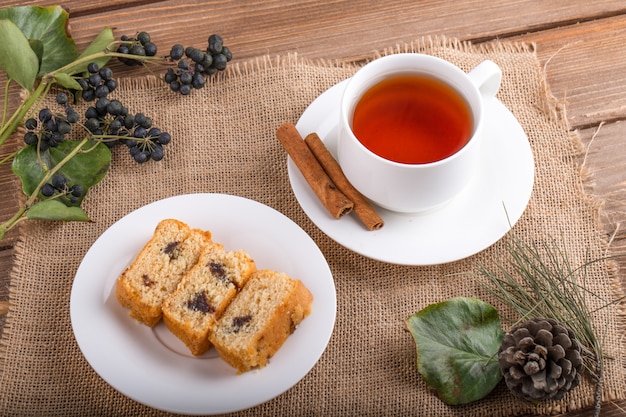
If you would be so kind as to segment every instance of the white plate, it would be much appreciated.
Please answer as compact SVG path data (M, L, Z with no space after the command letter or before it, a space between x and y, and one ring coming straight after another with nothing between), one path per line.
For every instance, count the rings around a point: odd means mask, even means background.
M331 217L312 191L291 159L288 157L288 173L293 191L300 205L312 221L328 236L343 246L367 257L394 264L411 265L435 265L463 259L488 247L500 239L520 217L528 203L532 190L534 178L534 161L528 138L511 112L497 98L485 102L486 113L485 122L486 139L482 150L484 163L468 187L450 203L438 210L419 214L401 214L376 207L385 222L384 228L374 231L367 230L353 213L338 220ZM332 87L317 98L303 113L296 126L303 137L312 132L316 132L335 156L339 103L347 80Z
M218 194L191 194L164 199L145 206L123 217L103 233L87 252L77 271L71 292L70 311L73 330L80 349L91 366L103 379L120 392L139 402L164 411L186 414L218 414L249 408L279 395L294 385L310 371L326 348L334 326L336 311L336 295L333 277L325 259L313 240L300 228L281 213L260 203L240 197ZM313 310L264 368L237 375L235 370L218 357L213 348L203 356L194 358L180 341L161 323L152 330L128 317L128 310L120 306L114 295L114 282L151 236L157 223L164 218L176 218L194 227L211 230L214 240L224 244L226 249L245 249L255 261L258 267L277 270L302 280L314 295Z

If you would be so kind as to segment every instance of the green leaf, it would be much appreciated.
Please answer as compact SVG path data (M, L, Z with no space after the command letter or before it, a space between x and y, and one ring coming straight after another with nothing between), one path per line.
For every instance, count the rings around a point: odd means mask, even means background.
M69 207L57 200L44 200L30 207L26 215L27 219L36 220L63 221L88 221L90 220L87 214L79 207Z
M82 200L90 188L102 180L106 174L110 165L111 155L109 148L101 143L87 142L79 153L74 156L61 167L58 172L66 178L69 186L77 184L83 187L83 194L76 203L71 203L68 197L58 198L67 206L79 206ZM54 167L79 146L81 142L68 140L61 143L56 147L41 153L41 160L45 166L45 170L41 165L34 146L28 146L21 149L13 160L12 167L13 172L21 178L23 192L28 196L34 192L49 170Z
M481 399L494 389L502 377L497 358L497 352L505 335L501 329L498 314L494 307L478 299L463 297L458 297L439 303L430 305L406 319L406 324L415 341L417 349L417 367L428 386L437 391L441 400L450 405L464 404Z
M28 90L32 90L37 74L39 67L39 60L36 54L31 48L28 40L20 30L18 26L11 21L6 19L0 19L0 45L3 45L0 49L0 68L4 70L9 78L16 81L19 85Z
M57 83L61 86L71 90L82 90L82 88L76 79L75 79L70 75L66 73L60 72L55 74L55 79Z
M108 27L105 27L77 59L104 52L107 48L115 40L112 29ZM111 58L110 56L102 56L81 64L82 65L71 71L71 74L73 74L87 71L87 65L91 62L96 62L99 67L105 66Z
M29 39L28 41L30 47L33 51L37 57L38 61L38 68L41 64L41 61L43 57L44 45L42 44L44 43L39 40L33 39Z
M0 19L7 19L13 22L30 42L40 41L43 46L42 50L41 63L38 73L39 77L55 70L75 60L78 55L78 50L76 44L67 31L69 15L61 6L42 7L38 6L17 6L0 9ZM9 44L3 43L3 48Z

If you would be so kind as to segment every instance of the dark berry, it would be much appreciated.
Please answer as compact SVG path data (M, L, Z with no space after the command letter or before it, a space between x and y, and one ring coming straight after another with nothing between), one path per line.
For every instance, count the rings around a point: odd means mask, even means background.
M110 103L110 100L105 97L102 97L97 100L95 106L99 114L104 115L107 113L107 107Z
M150 155L143 151L139 151L133 154L133 156L134 160L139 163L143 163L145 162L149 159ZM133 149L137 149L135 148L130 148Z
M178 63L177 65L179 69L184 70L185 70L189 69L189 62L185 59L181 59Z
M85 112L85 116L87 119L96 118L99 116L98 112L95 107L88 107Z
M28 145L35 145L38 141L38 136L33 132L26 132L23 139L24 139L24 142Z
M115 134L119 132L119 131L122 127L122 123L121 121L116 119L111 122L109 126L110 131Z
M131 156L135 151L132 150L135 149L138 151L139 148L137 146L137 140L133 139L124 139L123 142L125 145L131 149Z
M113 76L113 72L110 68L106 67L104 67L100 69L99 73L100 75L103 80L111 80Z
M129 54L137 56L144 56L146 55L145 50L142 46L138 45L134 45L130 48L129 53Z
M111 100L107 105L107 112L112 115L116 116L121 114L122 112L123 106L121 102L117 100Z
M170 134L166 132L161 132L159 135L158 140L157 138L158 143L163 144L161 145L166 145L170 142L171 138Z
M152 40L151 39L150 35L147 32L143 31L141 32L140 32L136 35L136 39L143 45L144 45Z
M92 62L88 64L87 69L89 73L94 74L98 72L99 70L99 66L96 62Z
M175 72L172 68L168 68L166 73L164 76L164 78L165 82L170 83L177 80L177 75Z
M222 54L226 57L227 61L231 61L232 59L232 53L228 47L224 46L222 49L221 54Z
M112 79L104 81L104 85L109 89L110 92L114 91L117 87L117 81L113 79Z
M147 131L144 127L140 126L139 126L134 130L133 135L133 137L138 138L145 138L147 135Z
M214 55L213 60L213 67L218 70L223 70L226 68L228 60L227 60L226 56L220 53L221 54Z
M32 130L36 129L38 124L36 119L32 118L30 118L26 120L25 125L26 129L31 130Z
M46 197L51 197L53 194L54 196L55 191L54 187L50 184L45 184L42 186L41 193L42 195Z
M51 147L55 147L59 145L64 139L64 135L63 135L59 132L53 132L48 142L50 146Z
M180 74L180 80L181 84L185 85L186 84L191 84L193 76L192 75L190 72L184 72Z
M90 118L85 122L85 126L89 131L93 132L100 128L100 123L98 119L96 118Z
M170 53L170 58L173 60L178 60L182 58L184 53L184 49L183 45L180 44L176 44L172 46Z
M154 43L150 42L147 42L144 46L145 55L148 56L155 56L157 52L157 47Z
M58 130L58 126L55 120L53 119L48 119L44 124L45 129L51 132L55 132Z
M95 73L91 75L90 76L88 79L89 84L93 87L95 87L99 86L102 80L102 77L98 74L100 73Z
M202 88L205 84L205 79L204 77L201 73L197 72L193 74L192 81L192 86L197 89L198 89Z
M51 119L52 118L52 114L50 110L47 108L45 108L40 110L38 117L41 122L45 122Z
M196 48L192 47L188 47L185 52L186 55L193 61L197 63L201 62L204 57L205 54L200 50Z
M82 79L78 79L78 83L80 86L82 90L90 89L89 88L89 83L87 79L81 78Z
M208 39L208 52L209 52L213 55L217 54L221 52L223 47L223 42L222 37L216 34L212 34Z
M110 93L109 88L105 85L99 85L95 90L95 96L99 98L101 98L105 97Z
M58 174L54 174L51 180L51 183L54 188L58 190L63 190L65 187L67 182L66 178L62 175L57 173Z
M64 135L68 134L71 130L71 126L67 121L59 120L57 124L58 132Z
M88 102L95 100L96 97L94 89L85 89L84 91L83 89L82 96L83 100L87 101Z
M124 127L127 129L131 129L135 124L135 120L133 115L127 115L124 119Z
M200 63L205 69L211 67L213 60L213 59L212 55L208 54L205 54L202 61Z
M66 110L66 121L72 124L76 123L79 119L79 115L78 114L73 108L69 107Z
M70 191L73 197L81 197L83 194L83 187L78 184L76 184L71 187Z
M146 118L145 114L141 113L137 113L134 117L134 120L135 124L142 126L145 122Z
M59 92L56 96L56 102L60 105L64 105L68 102L68 98L67 94L63 92Z
M192 87L188 84L184 84L180 86L179 91L182 95L186 95L190 94L191 90Z
M164 152L162 146L159 144L155 144L151 152L151 157L154 161L158 161L162 160L164 156Z

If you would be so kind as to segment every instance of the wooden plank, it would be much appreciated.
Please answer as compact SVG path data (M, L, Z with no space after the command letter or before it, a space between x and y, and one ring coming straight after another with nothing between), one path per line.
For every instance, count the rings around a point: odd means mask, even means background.
M614 17L556 29L527 34L512 39L537 43L537 56L546 70L547 80L556 99L566 104L568 121L573 128L583 128L597 125L601 122L626 119L626 50L626 15Z
M602 227L611 242L610 249L611 253L623 255L616 259L621 279L622 288L626 288L626 256L626 227L626 153L623 142L623 133L626 126L626 121L603 124L598 127L583 130L579 132L584 151L581 157L581 163L586 189L599 205L599 220Z
M618 238L626 238L626 150L623 142L626 125L626 121L621 121L614 123L608 123L597 127L578 131L584 147L584 154L582 158L583 175L587 177L587 190L603 202L601 209L602 223L606 225L605 230L609 236L617 233Z
M118 34L132 34L139 30L147 30L152 34L158 46L164 49L174 41L201 46L210 32L221 33L240 60L264 54L279 54L294 52L317 58L356 58L368 55L371 51L424 36L439 34L466 39L489 39L613 15L626 12L626 6L622 0L603 0L592 2L577 0L566 2L539 2L531 0L498 0L487 3L479 0L452 3L444 1L423 2L365 1L266 1L251 0L236 2L212 2L193 4L176 1L159 2L150 6L126 7L120 10L81 16L72 20L72 33L78 44L84 47L95 34L95 28L114 25ZM79 2L66 2L70 8L78 7Z
M13 6L20 6L35 5L44 7L56 5L62 5L65 9L69 11L72 17L76 17L85 15L111 11L135 6L144 5L151 2L138 0L108 0L104 2L97 0L67 1L63 2L53 1L47 1L28 0L24 1L20 1L18 5L13 2L8 2L6 1L0 2L0 7Z

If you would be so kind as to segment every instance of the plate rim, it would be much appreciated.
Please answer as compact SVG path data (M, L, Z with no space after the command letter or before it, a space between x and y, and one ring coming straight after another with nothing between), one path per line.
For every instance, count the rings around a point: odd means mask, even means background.
M298 225L281 212L267 205L251 199L230 194L214 193L191 193L168 197L148 203L128 213L109 226L87 250L76 271L70 294L70 318L73 334L81 352L93 370L106 382L122 394L142 404L164 411L191 415L214 414L238 411L256 406L280 395L294 386L311 371L327 348L336 323L337 305L336 287L330 266L315 241ZM312 269L324 274L319 283L311 282L312 278L305 274L303 277L291 275L302 280L312 292L316 291L312 312L299 327L321 330L306 337L289 336L286 345L294 338L296 343L310 339L308 345L313 347L307 351L309 358L302 357L304 365L293 368L292 375L285 378L281 375L283 382L267 389L261 394L248 390L250 397L234 404L212 404L208 409L196 404L190 408L168 405L159 398L156 402L144 394L130 390L123 381L118 381L114 370L104 369L103 359L97 357L98 353L89 350L93 343L85 329L85 308L92 309L88 317L102 316L107 326L106 320L119 320L120 310L126 320L125 326L132 326L144 335L152 330L128 317L128 310L109 300L116 298L110 294L112 288L108 288L109 296L104 295L110 282L115 282L121 271L118 265L117 276L111 277L112 271L103 272L97 276L96 285L93 277L89 277L89 263L111 241L115 241L116 233L122 235L121 227L134 218L167 206L166 213L162 216L153 213L149 218L158 218L177 217L168 215L173 206L180 204L185 215L179 217L194 217L187 212L198 209L189 201L203 201L207 204L214 204L218 202L235 205L240 210L255 210L278 225L303 247L292 249L296 255L303 256L300 252L313 250L314 253L306 253L313 264ZM278 353L267 367L239 375L220 359L218 367L224 367L237 377L228 377L228 381L243 381L239 384L248 384L257 382L268 388L263 377L270 375L275 378L279 366L285 366L285 361L277 360ZM156 224L147 219L144 229L150 229L150 237ZM128 238L138 241L139 248L145 244L145 237L136 236ZM179 363L186 361L170 351L172 361ZM94 303L88 307L85 306L84 296ZM190 365L197 358L187 358ZM154 348L163 354L164 347ZM263 264L256 264L260 269L267 266ZM286 353L287 359L291 359L292 353ZM209 386L217 382L207 380ZM285 260L285 266L294 269L293 265L288 266ZM131 261L138 252L129 257ZM91 287L86 294L83 289ZM271 227L260 225L261 229ZM240 247L246 249L243 241ZM121 344L128 343L122 339ZM124 268L130 262L126 261ZM193 228L198 225L190 224ZM210 219L215 222L220 220Z

